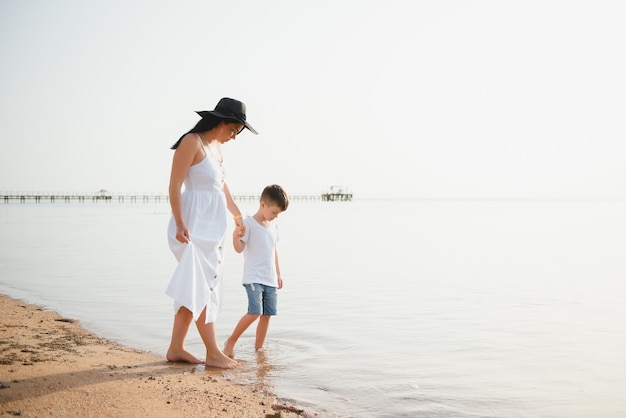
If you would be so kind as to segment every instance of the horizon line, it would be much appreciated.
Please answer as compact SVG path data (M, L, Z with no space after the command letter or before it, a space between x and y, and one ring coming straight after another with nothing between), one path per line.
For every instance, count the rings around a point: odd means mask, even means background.
M358 197L353 195L353 200L412 200L435 201L585 201L604 200L617 201L626 200L626 196L532 196L429 196L364 196ZM47 191L0 191L0 199L16 198L22 196L28 198L32 198L37 196L44 197L54 196L59 198L84 196L85 197L96 197L101 193L105 192L112 197L129 197L169 198L169 194L161 192L111 192L102 188L100 191L92 192L79 192L75 191L71 192ZM242 198L259 197L261 193L256 192L252 193L233 193L233 198ZM290 196L296 197L319 196L321 192L308 192L304 193L290 193Z

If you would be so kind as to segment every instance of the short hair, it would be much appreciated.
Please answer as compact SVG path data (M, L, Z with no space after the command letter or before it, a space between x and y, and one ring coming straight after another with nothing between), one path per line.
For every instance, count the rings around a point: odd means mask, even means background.
M274 184L265 187L261 195L260 200L265 202L268 204L275 204L280 207L282 211L286 211L289 204L289 200L287 194L281 186Z

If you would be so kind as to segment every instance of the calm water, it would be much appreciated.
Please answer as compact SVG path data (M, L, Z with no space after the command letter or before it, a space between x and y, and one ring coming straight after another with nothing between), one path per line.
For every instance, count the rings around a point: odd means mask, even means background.
M249 329L238 346L237 357L247 363L246 369L227 373L237 380L265 385L281 398L328 417L621 417L626 416L626 303L626 201L396 201L367 200L342 203L294 202L280 218L281 240L279 250L286 287L279 293L279 315L272 320L265 354L258 356L253 352L254 328ZM167 246L165 233L170 210L167 203L58 203L0 204L0 291L80 319L83 326L105 337L162 355L167 348L173 318L172 303L163 293L176 263ZM243 260L227 247L225 311L216 324L221 345L246 308L245 292L239 284ZM196 354L203 357L203 345L192 328L187 346ZM245 212L254 212L257 203L240 202Z

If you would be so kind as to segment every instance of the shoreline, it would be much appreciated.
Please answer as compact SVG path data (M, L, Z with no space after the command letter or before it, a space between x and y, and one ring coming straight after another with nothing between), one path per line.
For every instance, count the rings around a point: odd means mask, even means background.
M119 344L100 337L83 329L77 320L62 317L55 312L0 293L0 310L3 314L0 326L0 416L48 417L57 416L152 416L157 417L190 416L290 418L315 416L291 405L279 403L276 397L260 384L239 384L230 378L235 374L249 372L254 365L243 364L242 369L226 370L184 363L170 363L163 357Z

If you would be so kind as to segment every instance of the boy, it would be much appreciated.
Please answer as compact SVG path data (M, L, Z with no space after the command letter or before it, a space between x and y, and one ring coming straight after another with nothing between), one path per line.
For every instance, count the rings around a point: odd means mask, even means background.
M255 215L244 219L245 231L237 227L233 233L233 243L236 253L243 253L244 261L242 285L246 288L248 299L248 313L241 318L225 344L223 352L229 357L234 358L234 349L238 339L253 322L259 319L256 332L255 351L261 350L268 331L270 318L277 313L277 289L282 289L283 283L281 276L276 245L278 238L278 228L275 220L279 214L287 209L289 201L285 191L279 185L269 185L263 190L260 200L260 205Z

